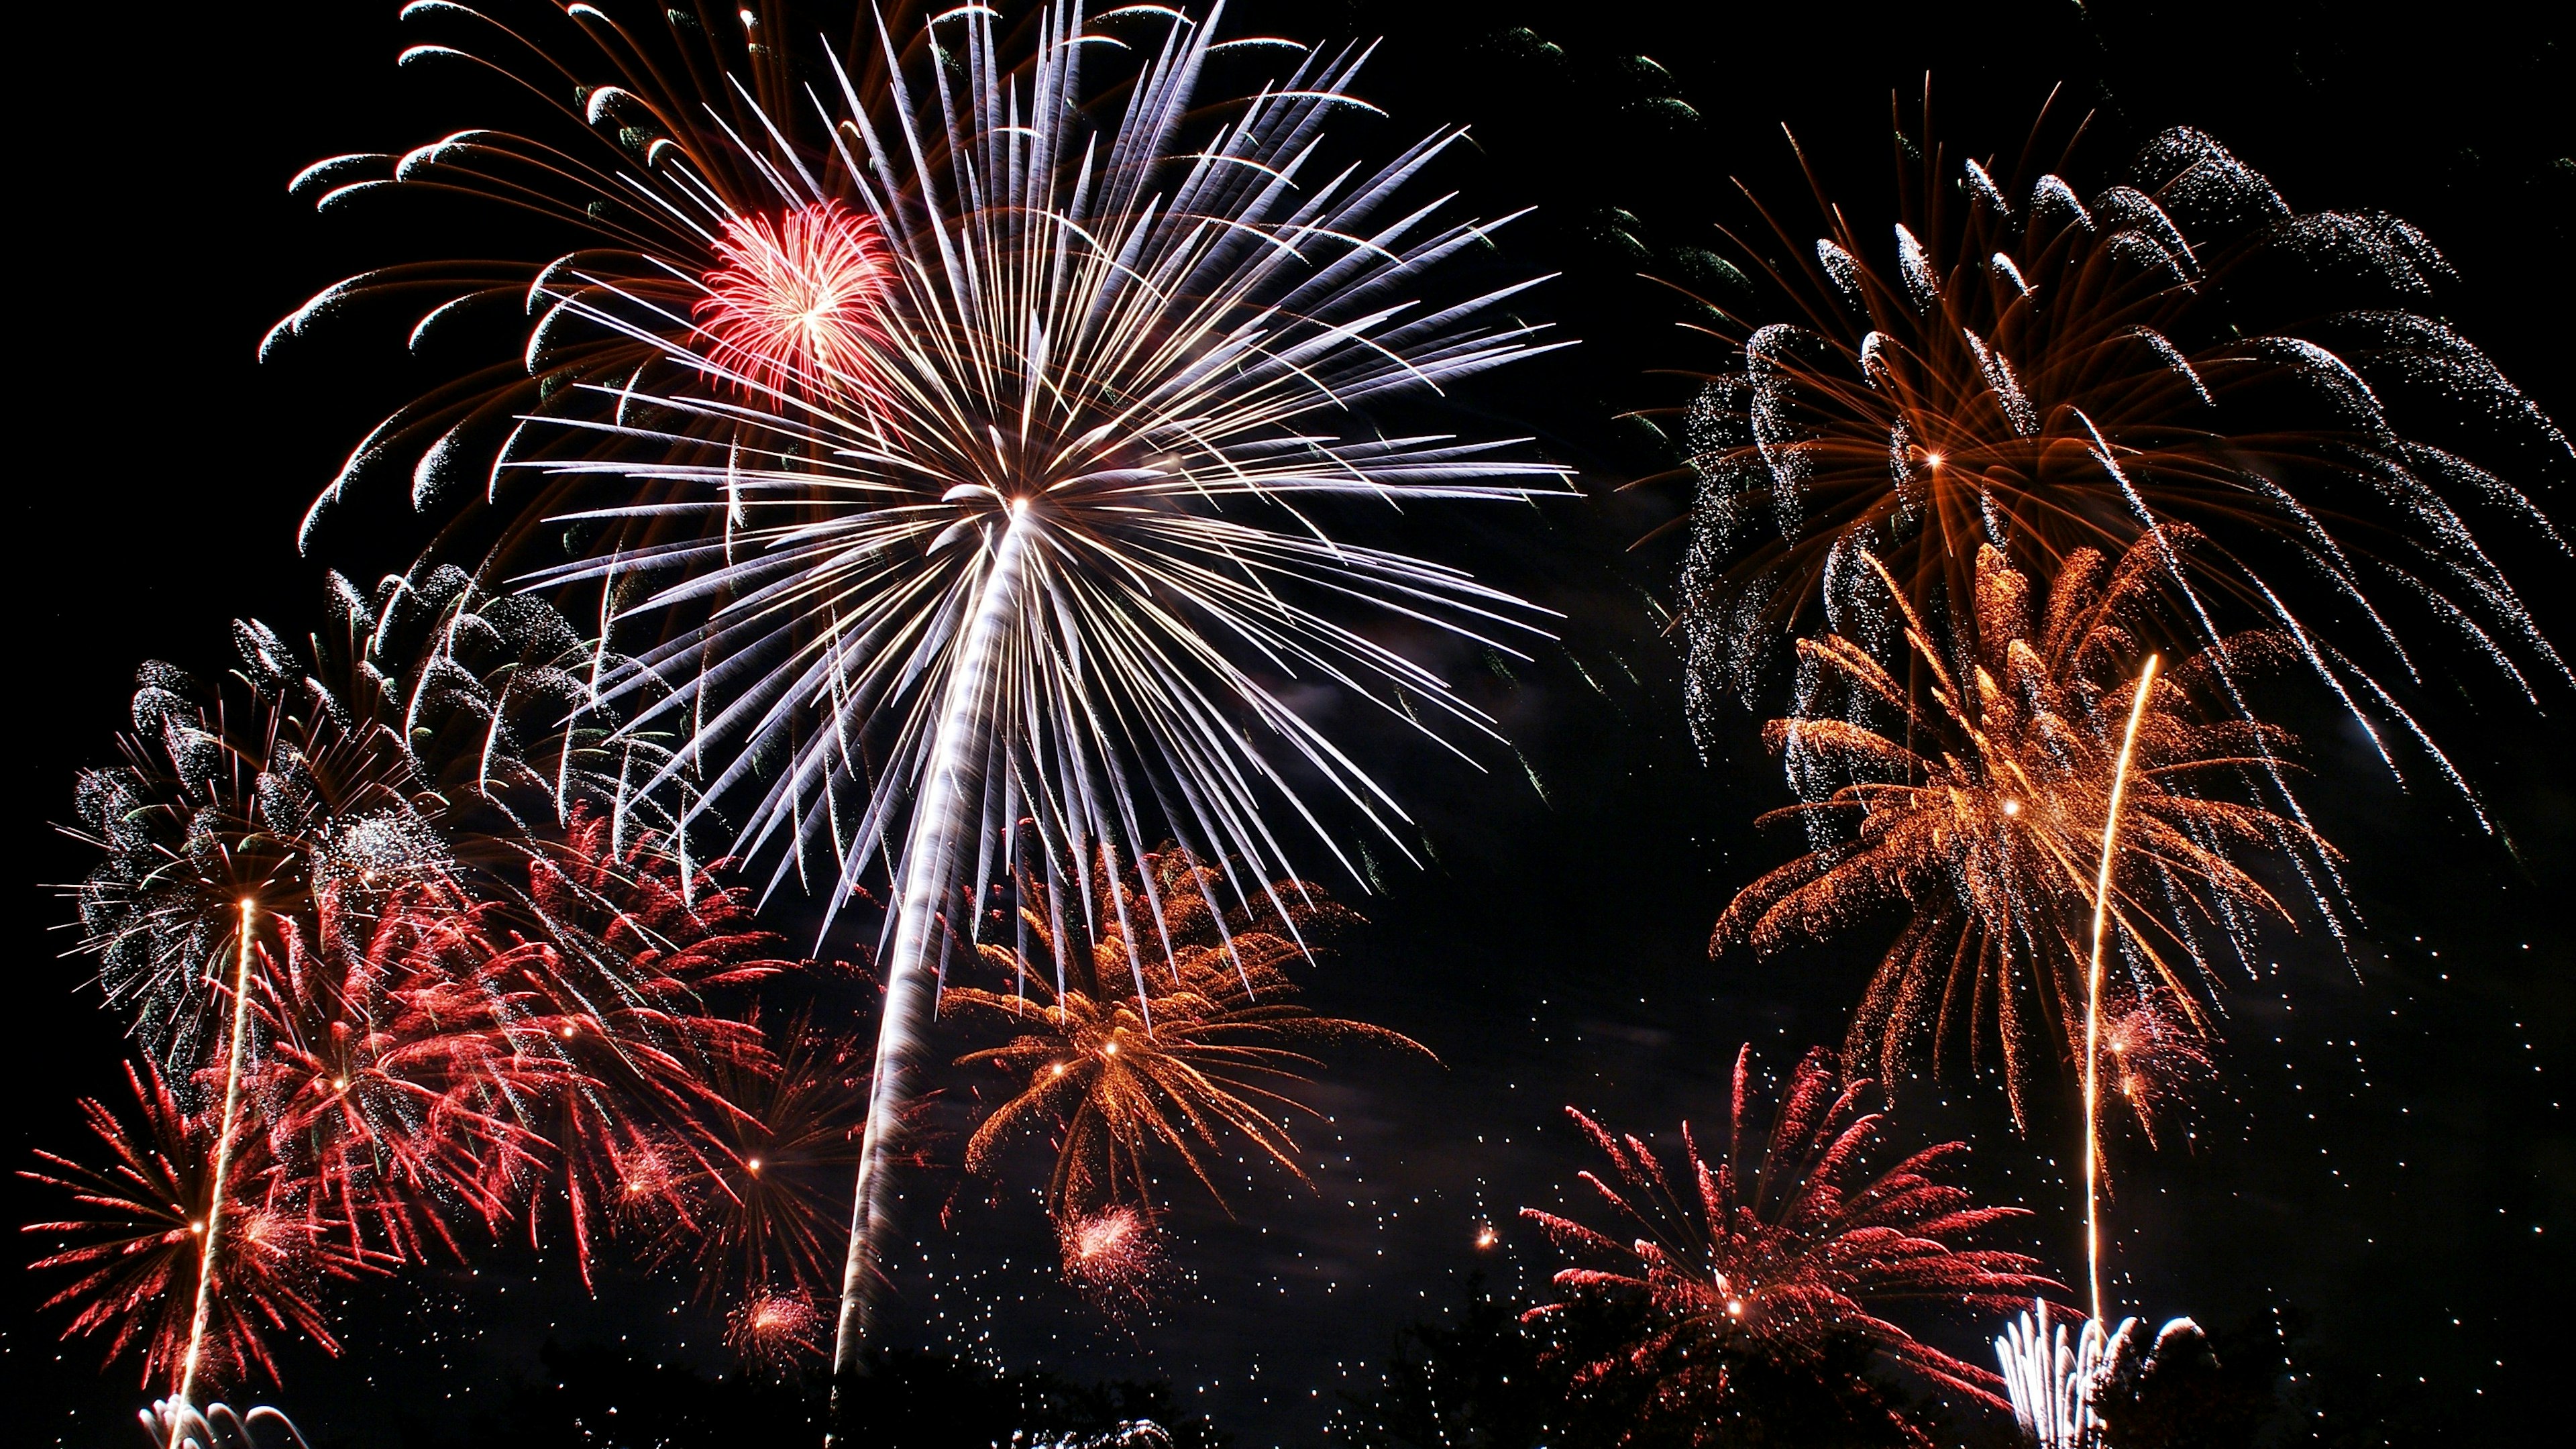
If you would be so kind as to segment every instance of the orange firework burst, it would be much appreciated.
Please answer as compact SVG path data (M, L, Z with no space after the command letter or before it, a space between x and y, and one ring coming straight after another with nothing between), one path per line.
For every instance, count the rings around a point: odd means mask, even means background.
M2116 554L2153 526L2191 524L2224 545L2192 563L2188 586L2292 635L2303 663L2373 729L2391 718L2461 783L2396 697L2416 685L2425 648L2465 647L2522 694L2569 671L2496 561L2505 542L2563 558L2566 542L2530 498L2466 456L2401 429L2435 425L2545 478L2576 465L2568 437L2465 338L2439 319L2434 290L2451 270L2419 230L2385 213L2302 213L2209 135L2182 128L2161 133L2088 202L2037 153L2039 128L2017 174L1907 140L1894 232L1867 238L1818 190L1819 237L1810 242L1764 211L1769 246L1740 246L1758 280L1709 259L1742 298L1764 293L1763 318L1733 295L1702 315L1728 360L1690 408L1691 468L1700 481L1686 589L1695 707L1755 689L1767 649L1820 603L1838 630L1874 554L1918 611L1967 597L1977 548L1991 542L2051 565L2080 547Z
M142 1117L139 1131L94 1098L80 1103L89 1126L109 1155L105 1166L93 1167L48 1152L37 1153L45 1166L21 1175L69 1192L86 1217L29 1224L24 1231L56 1238L62 1245L30 1266L32 1271L66 1270L78 1275L44 1304L74 1310L64 1337L104 1336L108 1361L140 1349L143 1384L177 1376L189 1345L205 1227L213 1194L219 1113L188 1111L154 1067L125 1068ZM317 1296L325 1279L350 1278L377 1265L375 1259L343 1248L326 1199L306 1180L282 1171L258 1133L237 1132L226 1185L222 1235L198 1373L211 1381L235 1381L254 1368L275 1377L267 1335L279 1331L338 1353Z
M1009 974L1013 990L952 987L944 1000L972 1015L997 1020L1021 1033L1008 1043L961 1057L960 1066L991 1066L1025 1085L988 1115L968 1141L967 1169L990 1173L1010 1140L1042 1124L1060 1124L1059 1154L1048 1197L1061 1220L1128 1197L1150 1203L1148 1155L1169 1149L1219 1202L1224 1200L1200 1155L1230 1129L1304 1182L1283 1116L1308 1109L1282 1091L1319 1062L1306 1048L1359 1042L1429 1055L1417 1042L1367 1023L1318 1015L1296 1002L1296 989L1282 967L1306 953L1300 937L1345 915L1308 884L1281 881L1228 915L1216 906L1231 887L1222 871L1171 848L1145 857L1141 871L1123 876L1103 852L1092 897L1067 914L1042 883L1023 877L1018 918L1024 947L981 946L982 957Z
M1839 635L1798 642L1812 688L1800 713L1765 729L1807 802L1763 818L1804 822L1820 846L1743 889L1716 925L1711 953L1744 943L1761 953L1846 930L1891 909L1911 915L1871 982L1844 1051L1848 1071L1876 1059L1883 1081L1899 1079L1919 1038L1930 1037L1936 1072L1963 1046L1975 1057L1983 1020L1993 1020L2017 1116L2037 1044L2073 1061L2087 999L2084 973L2107 810L2157 583L2189 536L2175 529L2144 537L2114 566L2081 548L2067 557L2035 618L2030 581L1991 546L1980 548L1968 614L1946 652L1899 597L1908 642L1931 687L1929 709L1861 646ZM2107 919L2126 981L2109 994L2153 1015L2165 1052L2208 1031L2200 998L2217 983L2216 955L2248 952L2257 921L2290 913L2232 854L2265 851L2295 864L2329 925L2340 929L2330 850L2301 820L2277 780L2284 732L2208 708L2230 677L2286 652L2276 636L2248 633L2198 652L2151 682L2112 858ZM2269 790L2286 813L2204 792ZM2159 1094L2123 1094L2143 1116Z
M789 209L774 225L766 216L728 217L714 248L723 263L704 274L707 295L694 305L694 318L714 342L707 359L758 389L865 396L876 387L875 351L884 341L877 315L894 277L893 261L875 218L859 216L835 199Z
M1640 1335L1577 1369L1577 1383L1627 1380L1644 1387L1650 1412L1704 1419L1731 1411L1733 1379L1751 1365L1818 1370L1836 1341L1855 1340L1904 1369L1999 1406L2000 1378L1922 1343L1879 1313L1890 1304L1913 1301L1998 1311L2026 1305L2031 1293L2060 1286L2036 1273L2037 1261L2018 1253L1961 1246L1978 1232L2025 1210L1974 1206L1967 1190L1940 1179L1965 1143L1925 1148L1873 1178L1861 1175L1882 1118L1857 1110L1868 1081L1839 1082L1824 1050L1810 1051L1791 1075L1757 1157L1747 1114L1750 1046L1736 1062L1726 1154L1704 1159L1685 1123L1681 1171L1672 1173L1644 1141L1613 1135L1570 1107L1568 1114L1612 1163L1610 1179L1581 1173L1618 1220L1607 1232L1536 1208L1522 1211L1570 1256L1610 1265L1566 1267L1553 1280L1574 1299L1606 1299L1644 1314ZM1567 1310L1561 1302L1531 1311L1533 1321ZM1927 1445L1890 1404L1888 1417Z
M1162 1237L1149 1215L1132 1205L1117 1204L1095 1214L1059 1218L1057 1227L1065 1277L1081 1295L1096 1307L1115 1315L1146 1307L1163 1266Z

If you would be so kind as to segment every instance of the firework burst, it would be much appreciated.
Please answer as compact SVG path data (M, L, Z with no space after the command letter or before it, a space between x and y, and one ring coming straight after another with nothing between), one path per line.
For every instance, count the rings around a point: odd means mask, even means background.
M1116 1204L1094 1214L1060 1217L1056 1225L1065 1279L1094 1307L1116 1318L1147 1308L1165 1266L1162 1235L1147 1212L1130 1204Z
M482 429L504 431L492 467L551 477L533 507L588 533L590 559L540 576L626 599L607 624L659 633L605 696L682 680L678 693L634 711L636 726L675 729L713 797L741 799L740 852L773 854L777 880L820 866L834 911L881 856L892 863L887 995L840 1352L852 1356L908 1064L937 988L941 904L1010 869L1011 821L1034 814L1051 874L1102 840L1137 858L1163 833L1286 874L1266 813L1282 801L1340 850L1287 778L1292 766L1404 849L1395 802L1281 695L1289 679L1351 689L1424 729L1492 730L1437 672L1346 621L1422 626L1495 647L1535 619L1529 608L1447 566L1336 539L1348 518L1393 504L1520 501L1562 488L1559 469L1507 457L1501 444L1353 425L1379 405L1428 394L1538 350L1534 328L1506 310L1525 282L1427 304L1420 289L1442 263L1489 247L1492 227L1402 200L1457 133L1437 133L1382 167L1327 171L1317 149L1334 113L1356 108L1357 52L1307 56L1281 81L1232 98L1201 89L1229 46L1181 12L1132 7L1101 18L1142 61L1116 77L1126 99L1096 106L1102 40L1075 6L1039 14L1033 55L1014 63L989 9L968 6L933 18L909 52L881 25L865 88L835 59L828 91L733 89L700 129L700 97L639 92L646 65L586 93L581 143L605 165L561 165L538 144L476 131L403 158L339 158L307 176L332 201L411 182L482 190L576 218L607 244L540 269L527 348L537 420L503 423L488 379L407 409L358 449L355 470L435 430L415 469L415 496L431 498ZM438 285L456 306L500 292L451 271L352 278L282 325L282 337L357 299ZM598 44L620 56L644 41L600 20ZM828 324L809 327L824 272L838 278ZM865 348L852 370L810 351L817 341ZM532 425L548 435L545 457L512 453Z
M2138 687L2131 666L2184 536L2159 530L2113 563L2080 549L2063 562L2043 601L1995 547L1981 547L1972 594L1946 651L1899 597L1908 650L1929 681L1929 707L1863 646L1838 634L1798 643L1808 682L1801 713L1766 728L1806 802L1763 818L1804 822L1816 848L1744 888L1717 923L1711 953L1744 944L1764 954L1899 910L1910 917L1874 975L1845 1046L1848 1071L1875 1063L1884 1081L1901 1080L1927 1038L1936 1073L1997 1043L2017 1115L2043 1052L2075 1064L2088 997L2085 967L2115 770ZM2121 975L2104 992L2113 1017L2130 1021L2142 1055L2128 1103L2144 1118L2185 1083L2210 1029L2204 1002L2231 957L2250 969L2253 931L2263 918L2289 919L2288 908L2235 858L2256 853L2291 862L2329 925L2342 929L2331 854L2276 788L2286 734L2230 715L2223 682L2291 652L2279 636L2255 632L2213 644L2151 681L2110 864L2106 918Z
M1048 1199L1061 1224L1079 1223L1124 1200L1151 1203L1149 1160L1168 1151L1222 1204L1205 1158L1231 1132L1304 1181L1283 1115L1308 1110L1285 1092L1319 1063L1313 1049L1360 1043L1430 1055L1407 1037L1367 1023L1321 1016L1302 1005L1283 966L1307 950L1299 938L1340 915L1311 885L1282 881L1263 894L1296 903L1284 913L1241 910L1228 920L1213 908L1226 874L1169 848L1122 876L1106 851L1096 860L1093 896L1071 909L1033 875L1022 876L1017 930L1023 946L984 945L983 957L1008 976L1006 990L952 984L943 1002L965 1020L992 1023L1017 1033L1009 1042L960 1057L958 1065L1007 1073L1017 1091L987 1115L966 1144L968 1171L990 1173L1013 1140L1043 1126L1056 1131L1057 1156Z
M1830 1343L1850 1338L1915 1374L2001 1408L2000 1378L1931 1348L1879 1314L1905 1301L2002 1311L2053 1285L2023 1254L1960 1245L1994 1223L2024 1214L2020 1209L1974 1207L1968 1191L1942 1179L1965 1143L1931 1147L1870 1178L1864 1165L1882 1118L1858 1109L1869 1082L1840 1082L1822 1050L1809 1053L1789 1077L1766 1137L1756 1147L1749 1118L1750 1047L1736 1064L1727 1152L1713 1162L1702 1156L1685 1123L1681 1171L1673 1172L1636 1137L1616 1138L1573 1108L1568 1114L1612 1163L1609 1178L1580 1174L1615 1216L1607 1231L1537 1208L1523 1210L1562 1250L1591 1264L1560 1270L1554 1282L1573 1298L1608 1298L1645 1311L1644 1335L1577 1370L1578 1383L1622 1379L1644 1383L1652 1412L1702 1416L1728 1412L1731 1367L1748 1360L1795 1368L1823 1363ZM1565 1311L1562 1303L1532 1310L1533 1320Z
M1808 247L1766 211L1768 229L1798 262L1756 269L1796 319L1761 323L1712 309L1707 325L1729 346L1731 366L1691 407L1692 467L1701 480L1687 584L1696 723L1711 725L1715 700L1755 689L1768 642L1819 604L1838 631L1862 629L1875 556L1918 611L1966 599L1980 546L1998 544L2050 566L2079 548L2117 555L2156 526L2192 525L2216 542L2179 577L2204 644L2219 635L2209 611L2232 605L2280 633L2378 739L2392 720L2465 795L2468 788L2404 707L2429 649L2463 646L2537 703L2534 681L2571 676L2489 550L2506 537L2562 558L2568 545L2525 494L2460 450L2515 456L2542 478L2567 476L2576 453L2560 430L2434 311L2434 287L2451 272L2423 233L2384 213L2297 213L2268 182L2204 133L2180 128L2157 136L2090 202L2034 159L2018 179L1921 143L1890 246L1871 244L1819 193L1827 234Z
M778 1371L820 1351L827 1320L808 1295L762 1289L754 1292L728 1315L724 1338L727 1346L749 1362Z
M863 1129L868 1059L864 1041L852 1035L825 1030L800 1013L771 1035L772 1049L756 1057L735 1054L711 1063L709 1099L698 1112L696 1164L681 1186L681 1211L672 1218L658 1252L663 1261L687 1261L700 1272L700 1293L713 1297L752 1284L759 1292L804 1301L836 1284L838 1209Z
M714 249L723 262L704 276L707 293L691 310L714 344L708 356L719 377L738 377L753 398L800 389L824 395L868 395L880 387L876 357L891 342L879 320L894 281L894 264L874 218L857 216L836 200L824 200L793 208L774 223L766 216L728 217Z
M57 1239L57 1247L31 1264L31 1271L76 1275L43 1305L73 1312L64 1337L101 1337L110 1363L133 1351L141 1355L141 1382L176 1381L190 1352L200 1272L208 1266L202 1248L214 1192L219 1113L189 1111L155 1067L125 1068L140 1114L135 1126L93 1098L80 1106L106 1157L96 1166L40 1151L41 1167L21 1175L70 1194L82 1217L29 1224L25 1232ZM214 1279L196 1372L209 1380L236 1381L254 1371L276 1376L269 1338L281 1333L338 1353L318 1296L327 1279L347 1279L382 1267L379 1259L344 1248L323 1201L266 1153L257 1135L240 1131L227 1164L222 1253L211 1266Z

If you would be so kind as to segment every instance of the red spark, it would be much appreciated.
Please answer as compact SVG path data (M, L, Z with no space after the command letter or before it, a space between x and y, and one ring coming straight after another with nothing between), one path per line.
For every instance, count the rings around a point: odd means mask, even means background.
M831 199L789 210L775 223L759 215L729 218L714 249L724 263L703 274L707 295L694 306L693 319L714 341L709 360L761 389L868 393L874 390L884 336L879 317L895 271L876 219L856 214Z
M2000 1406L2000 1378L1930 1347L1874 1312L1892 1300L1920 1298L2002 1311L2025 1303L2035 1290L2060 1286L2035 1274L2036 1260L2012 1252L1952 1246L1980 1229L2024 1210L1972 1207L1968 1192L1935 1176L1966 1144L1947 1143L1916 1153L1874 1179L1858 1180L1881 1115L1856 1111L1868 1081L1839 1082L1825 1051L1811 1051L1792 1074L1757 1161L1747 1161L1749 1046L1736 1064L1728 1151L1711 1164L1683 1125L1684 1173L1672 1175L1642 1140L1614 1136L1571 1107L1567 1112L1612 1162L1611 1180L1581 1173L1622 1221L1614 1235L1538 1209L1523 1209L1563 1251L1613 1266L1564 1268L1553 1281L1575 1298L1607 1298L1645 1311L1644 1335L1580 1368L1578 1383L1621 1377L1644 1384L1657 1411L1706 1414L1724 1409L1732 1362L1754 1360L1792 1369L1822 1365L1833 1342L1855 1340L1920 1375ZM1561 1302L1531 1311L1534 1318L1564 1310Z

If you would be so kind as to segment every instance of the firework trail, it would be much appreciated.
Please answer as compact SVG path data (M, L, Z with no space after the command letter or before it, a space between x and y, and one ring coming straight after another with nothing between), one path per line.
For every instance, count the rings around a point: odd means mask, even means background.
M415 496L434 499L464 456L549 480L522 514L588 533L588 559L538 574L540 584L600 588L606 633L655 626L663 639L600 685L640 729L671 730L677 754L659 781L702 767L709 797L740 800L738 852L775 858L773 887L821 865L831 912L883 861L891 877L887 981L837 1357L852 1362L889 1198L882 1178L921 1024L937 995L947 900L1013 867L1014 821L1035 818L1048 875L1077 876L1094 841L1136 860L1163 836L1286 875L1268 813L1281 803L1342 854L1308 796L1330 795L1404 849L1396 802L1283 696L1288 681L1351 690L1430 735L1492 728L1440 675L1368 631L1409 625L1504 649L1534 613L1454 568L1337 539L1352 517L1423 502L1519 502L1563 488L1559 469L1510 459L1503 444L1373 428L1363 418L1542 349L1508 306L1528 281L1431 304L1417 290L1442 263L1489 249L1492 224L1445 221L1407 197L1457 132L1437 132L1380 168L1327 170L1319 149L1333 114L1355 109L1356 52L1306 56L1279 83L1229 95L1209 88L1212 70L1294 45L1216 41L1215 28L1170 10L1121 9L1092 27L1077 6L1039 12L1028 58L1014 64L990 10L967 6L930 20L908 48L882 24L826 88L799 98L760 79L715 95L653 93L641 64L584 93L582 163L520 138L470 132L402 158L338 157L303 178L331 204L406 183L477 190L577 220L603 242L510 283L539 317L527 335L536 419L500 428L495 399L528 391L470 378L386 422L324 499L419 440ZM436 268L353 277L281 325L280 341L361 300L438 289L441 309L499 297L502 283ZM592 43L613 58L661 44L578 6ZM1094 61L1122 48L1139 58L1102 85Z
M2158 655L2149 654L2133 686L2127 722L2112 770L2111 786L2105 807L2099 866L2095 881L2084 1009L2082 1080L2084 1124L2083 1160L2086 1186L2086 1236L2090 1318L2097 1323L2102 1317L2099 1204L2101 1174L2100 1083L2103 1019L2104 949L2123 800L2128 785L2139 729L2152 699L2152 686L2161 661Z
M1911 918L1876 969L1845 1044L1847 1070L1876 1059L1882 1081L1900 1080L1926 1036L1935 1072L1978 1054L1991 1021L2017 1118L2043 1050L2083 1071L2089 1004L2133 1025L2125 1080L2179 1086L2189 1073L2148 1059L2168 1046L2195 1056L2211 1030L2205 1006L2229 958L2250 972L2258 924L2290 912L2237 858L2257 854L2297 864L2319 914L2341 929L2332 855L2277 791L2284 732L2233 716L2223 682L2292 654L2287 641L2261 631L2229 637L2143 682L2132 668L2186 532L2158 530L2111 563L2085 549L2067 556L2043 599L1998 548L1980 548L1973 589L1945 648L1900 596L1894 603L1914 665L1929 681L1929 708L1862 644L1838 634L1798 643L1809 678L1800 713L1766 727L1806 802L1763 818L1805 822L1814 849L1744 888L1717 923L1711 952L1747 944L1760 953L1841 932L1900 904ZM2122 969L2105 993L2088 989L2086 941L2098 903ZM2170 1092L2123 1094L2141 1116L2170 1099ZM2135 710L2135 769L2118 769ZM2108 834L2113 790L2124 789L2117 836Z
M1701 1417L1727 1408L1730 1360L1752 1358L1794 1368L1822 1364L1831 1341L1848 1336L1915 1374L1999 1406L2002 1380L1921 1342L1879 1312L1909 1298L1984 1309L2008 1308L2035 1289L2055 1287L2026 1255L1957 1245L2023 1209L1974 1207L1969 1193L1941 1176L1966 1145L1952 1142L1915 1153L1884 1173L1865 1178L1867 1154L1882 1118L1857 1109L1870 1083L1839 1080L1822 1049L1808 1053L1786 1082L1766 1136L1757 1145L1748 1111L1750 1047L1737 1058L1727 1151L1713 1161L1702 1156L1685 1123L1679 1172L1636 1137L1615 1137L1573 1108L1568 1113L1612 1163L1610 1178L1581 1173L1615 1217L1606 1231L1536 1208L1522 1211L1580 1264L1560 1271L1554 1281L1574 1299L1607 1297L1644 1308L1644 1335L1578 1370L1577 1383L1624 1378L1648 1381L1656 1403ZM1894 1406L1881 1403L1891 1421L1919 1439ZM1562 1303L1532 1310L1532 1320L1567 1310Z
M2218 611L2240 610L2292 641L2302 662L2361 722L2393 772L2392 722L2476 808L2466 783L2401 701L2420 694L2433 651L2464 648L2536 704L2538 682L2572 676L2490 550L2501 541L2563 559L2569 545L2526 494L2460 449L2514 458L2540 482L2569 476L2576 446L2468 341L2433 314L2449 266L2421 231L2385 213L2299 212L2212 137L2183 128L2158 135L2088 203L2037 154L2042 117L2019 177L1910 141L1892 246L1869 243L1818 190L1826 234L1808 246L1767 210L1764 225L1798 262L1760 275L1704 314L1730 361L1690 407L1691 466L1700 480L1686 582L1694 724L1712 741L1721 698L1757 691L1770 645L1819 604L1833 629L1854 636L1892 624L1862 556L1878 558L1919 613L1965 601L1978 548L1991 542L2047 568L2079 547L2116 555L2154 527L2189 524L2214 542L2172 581L2194 606L2185 637L2215 643ZM1795 319L1761 322L1737 313L1758 291Z

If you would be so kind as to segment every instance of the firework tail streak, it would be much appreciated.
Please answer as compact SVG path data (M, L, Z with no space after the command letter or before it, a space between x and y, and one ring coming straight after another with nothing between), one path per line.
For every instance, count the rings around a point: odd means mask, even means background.
M866 1328L867 1281L886 1206L882 1167L903 1099L897 1080L904 1069L921 1019L934 1003L939 975L934 955L944 938L938 922L939 905L955 871L959 843L974 827L964 812L978 798L982 756L970 747L985 734L992 655L1009 617L1033 523L1024 499L1007 503L1009 520L992 546L967 639L942 701L928 791L913 815L900 869L894 949L886 969L886 991L856 1186L852 1225L834 1346L834 1373L855 1369Z
M2086 1237L2090 1315L2097 1324L2102 1317L2098 1196L2100 1175L2099 1080L2100 999L2103 981L2102 955L2108 914L2108 900L2121 807L2137 737L2160 663L2160 657L2150 653L2139 674L2108 801L2095 894L2087 983L2083 1101L2085 1120Z
M181 1405L191 1403L211 1306L225 1185L230 1171L248 1016L250 963L253 949L254 902L246 897L240 904L240 918L225 1092L216 1147L213 1180L205 1221L190 1334L177 1397Z

